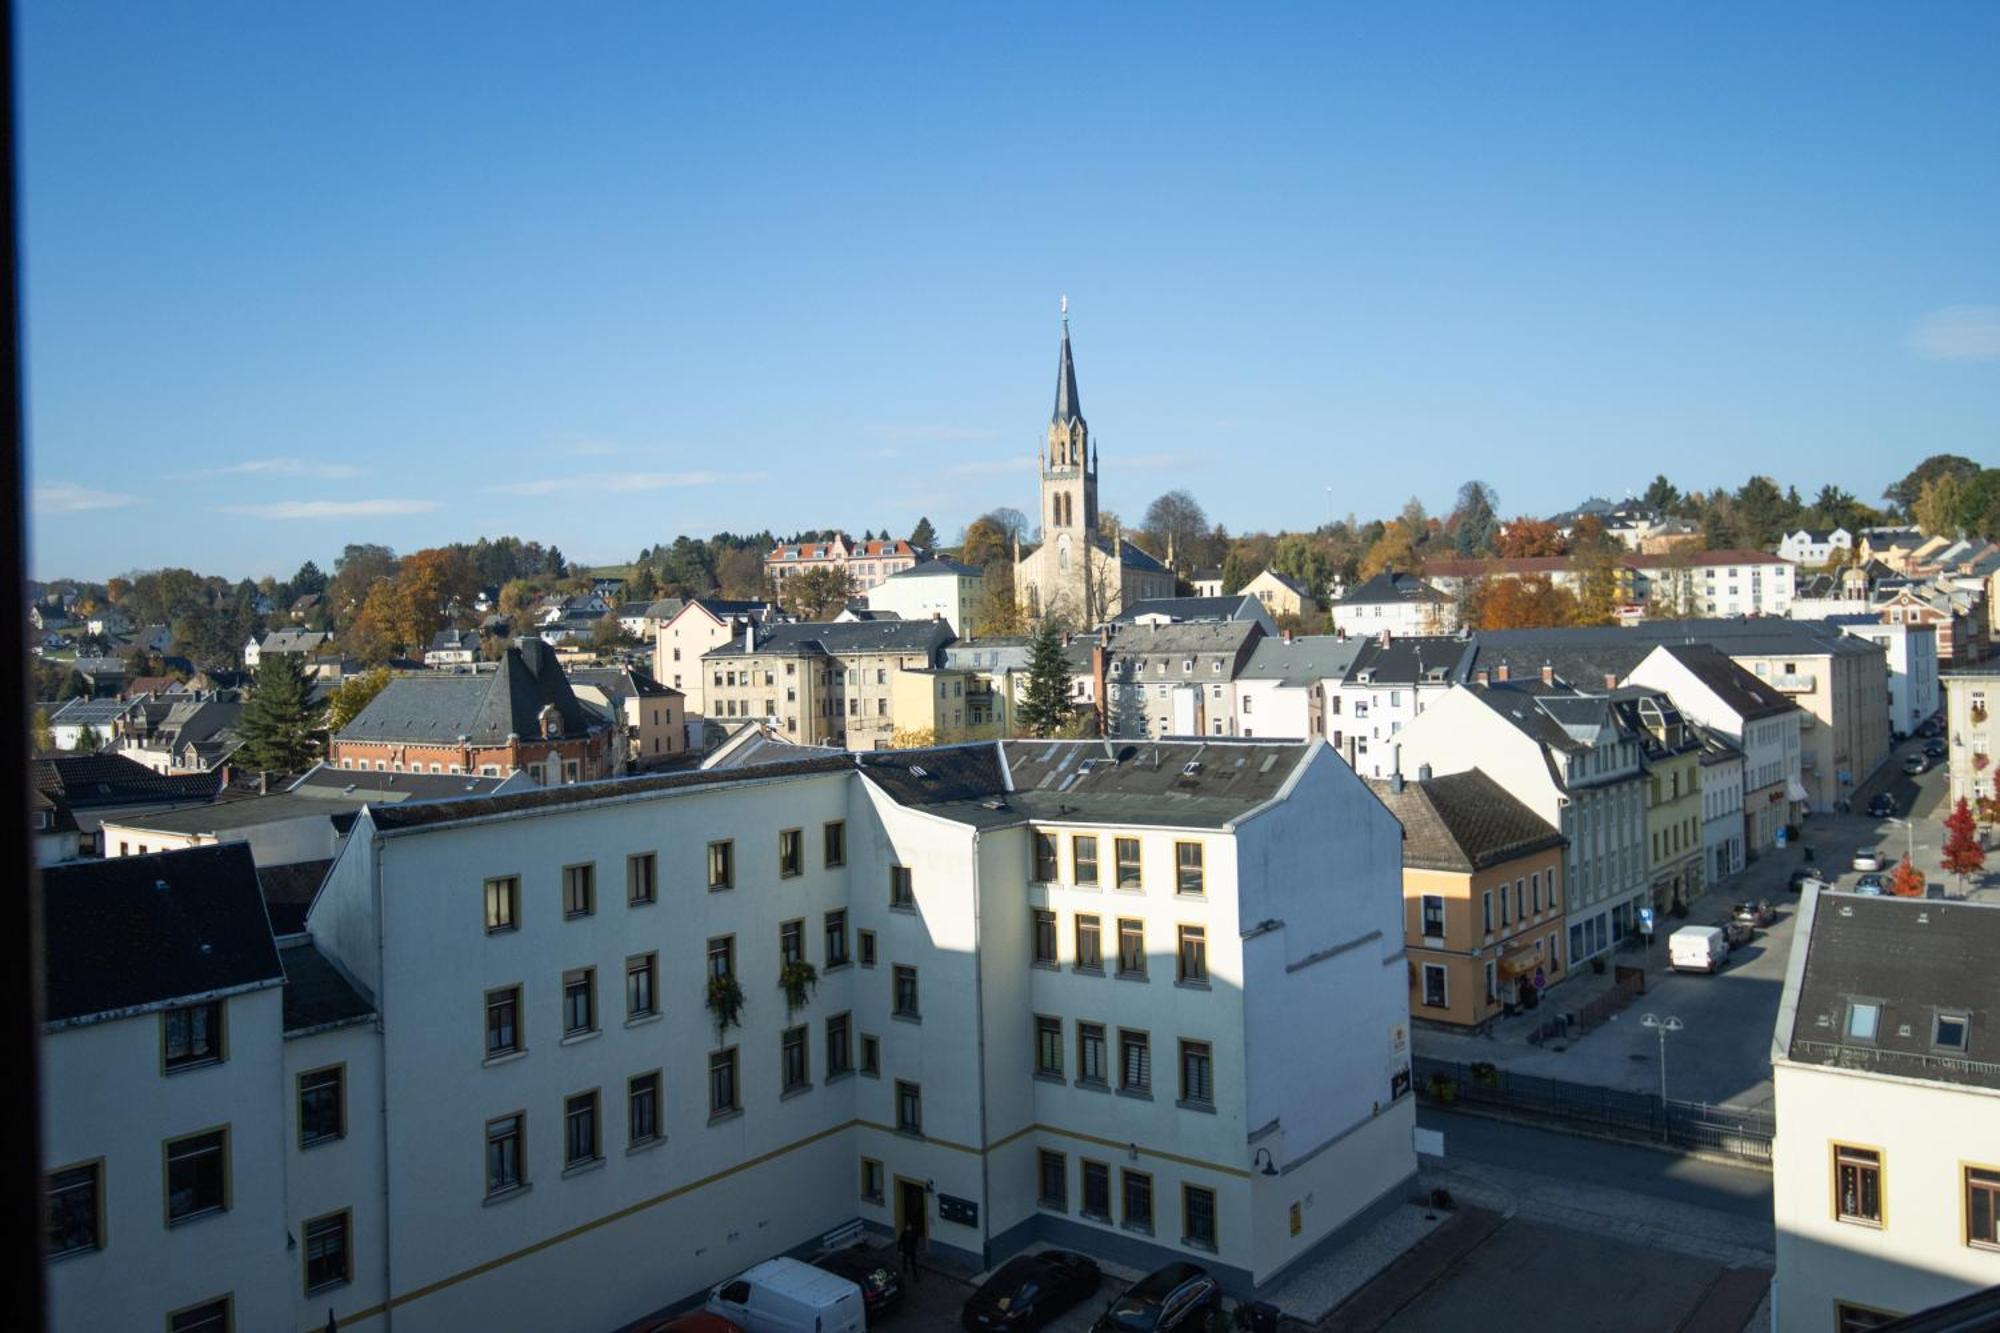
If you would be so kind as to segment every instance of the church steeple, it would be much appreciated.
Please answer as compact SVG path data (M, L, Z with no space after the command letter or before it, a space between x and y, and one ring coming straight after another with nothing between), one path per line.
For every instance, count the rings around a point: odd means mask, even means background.
M1061 301L1062 323L1057 390L1051 422L1055 425L1066 427L1073 421L1081 418L1080 399L1078 394L1069 336L1066 294Z

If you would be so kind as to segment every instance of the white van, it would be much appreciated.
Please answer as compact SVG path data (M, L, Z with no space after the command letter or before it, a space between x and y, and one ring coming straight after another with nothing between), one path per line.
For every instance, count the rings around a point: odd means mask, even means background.
M776 1258L759 1264L711 1290L704 1308L731 1321L749 1333L865 1333L865 1313L861 1288L853 1281L792 1258Z
M1668 942L1669 965L1674 971L1698 971L1712 973L1719 971L1728 956L1730 948L1726 934L1721 928L1712 926L1685 926L1673 931Z

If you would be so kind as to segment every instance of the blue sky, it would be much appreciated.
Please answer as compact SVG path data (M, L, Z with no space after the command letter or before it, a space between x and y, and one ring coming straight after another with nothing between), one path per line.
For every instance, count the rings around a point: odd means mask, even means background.
M1930 451L2000 458L2000 6L1481 5L1231 6L108 5L36 0L17 8L34 572L94 576L173 563L231 575L281 574L364 539L405 549L508 531L608 561L685 530L909 527L924 513L947 535L993 504L1033 509L1032 459L1053 393L1059 293L1070 295L1082 402L1103 451L1103 503L1133 519L1160 491L1185 486L1234 531L1391 513L1412 493L1440 511L1466 477L1489 480L1511 514L1642 487L1657 470L1699 488L1767 472L1804 489L1829 479L1869 499Z

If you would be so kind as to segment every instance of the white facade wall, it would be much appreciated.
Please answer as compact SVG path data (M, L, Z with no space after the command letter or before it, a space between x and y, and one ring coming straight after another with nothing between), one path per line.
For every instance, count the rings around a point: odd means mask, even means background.
M1334 603L1331 612L1335 633L1350 636L1374 636L1386 630L1396 637L1447 633L1456 627L1456 616L1451 601L1411 601L1394 603L1378 602L1355 604Z
M2000 1170L2000 1094L1991 1090L1774 1061L1774 1095L1780 1130L1774 1142L1773 1191L1776 1236L1775 1333L1815 1333L1835 1327L1835 1307L1841 1302L1906 1315L2000 1283L2000 1250L1975 1249L1966 1242L1962 1172L1967 1164ZM1883 1226L1876 1227L1835 1218L1834 1145L1874 1149L1882 1155Z
M1887 655L1889 723L1892 733L1908 737L1941 707L1936 627L1932 624L1859 624L1844 626L1848 634L1883 645Z
M286 1232L301 1243L294 1267L301 1266L307 1222L343 1211L349 1214L351 1281L343 1286L307 1296L301 1276L292 1283L293 1326L301 1330L323 1330L331 1308L346 1329L358 1315L381 1307L388 1278L385 1208L388 1185L384 1147L385 1109L381 1076L382 1043L373 1017L358 1023L284 1039L282 1085L276 1090L286 1154L283 1182ZM299 1076L337 1067L342 1074L344 1136L303 1146L299 1126Z
M1703 810L1703 839L1704 875L1711 886L1720 884L1730 876L1741 871L1745 866L1744 761L1739 755L1723 759L1703 762L1700 767Z
M1627 675L1625 682L1667 691L1686 716L1731 739L1743 753L1739 806L1743 819L1744 852L1752 856L1775 847L1777 830L1788 825L1793 802L1788 798L1792 782L1802 782L1802 731L1812 716L1802 709L1754 720L1746 719L1664 648L1655 650Z
M1327 683L1331 698L1339 698L1339 712L1328 717L1326 727L1343 733L1342 753L1358 774L1373 778L1390 777L1395 761L1395 745L1401 731L1413 722L1428 706L1452 687L1448 682L1413 684L1375 684L1349 680ZM1406 767L1406 775L1415 771Z
M892 612L905 620L921 620L937 617L949 624L955 636L969 633L971 617L983 598L983 579L976 575L962 575L946 571L920 576L906 574L885 579L867 590L864 599L871 610Z
M131 854L151 853L227 843L248 843L258 867L331 859L341 843L329 813L315 813L241 828L224 829L219 834L174 832L148 829L141 824L127 825L107 822L102 826L100 840L101 855L110 858Z
M1243 678L1235 682L1238 733L1246 737L1266 739L1308 739L1320 734L1315 703L1319 684L1295 685L1279 680Z

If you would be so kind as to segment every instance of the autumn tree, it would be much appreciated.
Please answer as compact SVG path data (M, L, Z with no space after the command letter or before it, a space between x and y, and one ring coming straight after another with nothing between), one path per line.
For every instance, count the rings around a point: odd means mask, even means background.
M1912 515L1920 530L1930 536L1956 537L1960 529L1960 510L1963 498L1963 485L1958 476L1951 473L1943 473L1924 483L1912 507Z
M389 683L392 674L385 668L378 668L365 673L346 677L332 692L326 706L325 727L330 735L336 735L358 716Z
M1542 558L1566 554L1565 540L1555 523L1526 516L1520 516L1508 522L1495 538L1493 546L1494 554L1504 558Z
M1922 898L1926 891L1926 882L1922 873L1906 855L1897 865L1891 875L1888 885L1888 892L1894 896Z
M49 710L45 707L37 707L33 713L31 723L31 745L33 754L42 755L54 751L55 745Z
M1974 814L1966 798L1960 797L1944 824L1946 837L1942 852L1942 869L1958 877L1960 896L1964 894L1964 877L1982 872L1985 862L1985 852L1977 840Z
M1952 476L1962 485L1972 480L1981 470L1980 465L1968 458L1953 454L1929 455L1900 480L1886 489L1883 498L1904 515L1910 516L1924 487L1941 476Z
M1568 590L1555 586L1547 576L1530 575L1523 577L1496 577L1485 580L1472 597L1472 609L1477 629L1497 630L1559 627L1576 623L1577 600Z
M1173 555L1177 564L1192 567L1201 563L1206 552L1209 524L1203 508L1191 493L1184 489L1177 489L1157 497L1145 511L1142 528L1148 550L1161 560Z
M1007 531L989 514L976 519L967 527L961 544L960 559L962 563L984 569L996 563L1011 561L1011 540Z
M840 612L855 594L854 580L844 568L828 566L806 570L785 579L782 590L782 599L787 610L802 620L817 621L829 619Z
M741 547L724 552L716 561L716 574L722 597L738 600L765 600L770 594L770 583L766 573L763 556L758 550L748 547Z
M1359 577L1366 579L1389 570L1412 572L1419 563L1418 544L1422 532L1401 517L1387 525L1382 534L1369 548L1359 567Z
M984 571L980 603L972 618L972 633L976 636L1012 635L1022 633L1025 625L1017 597L1012 564L1004 560L988 565Z

